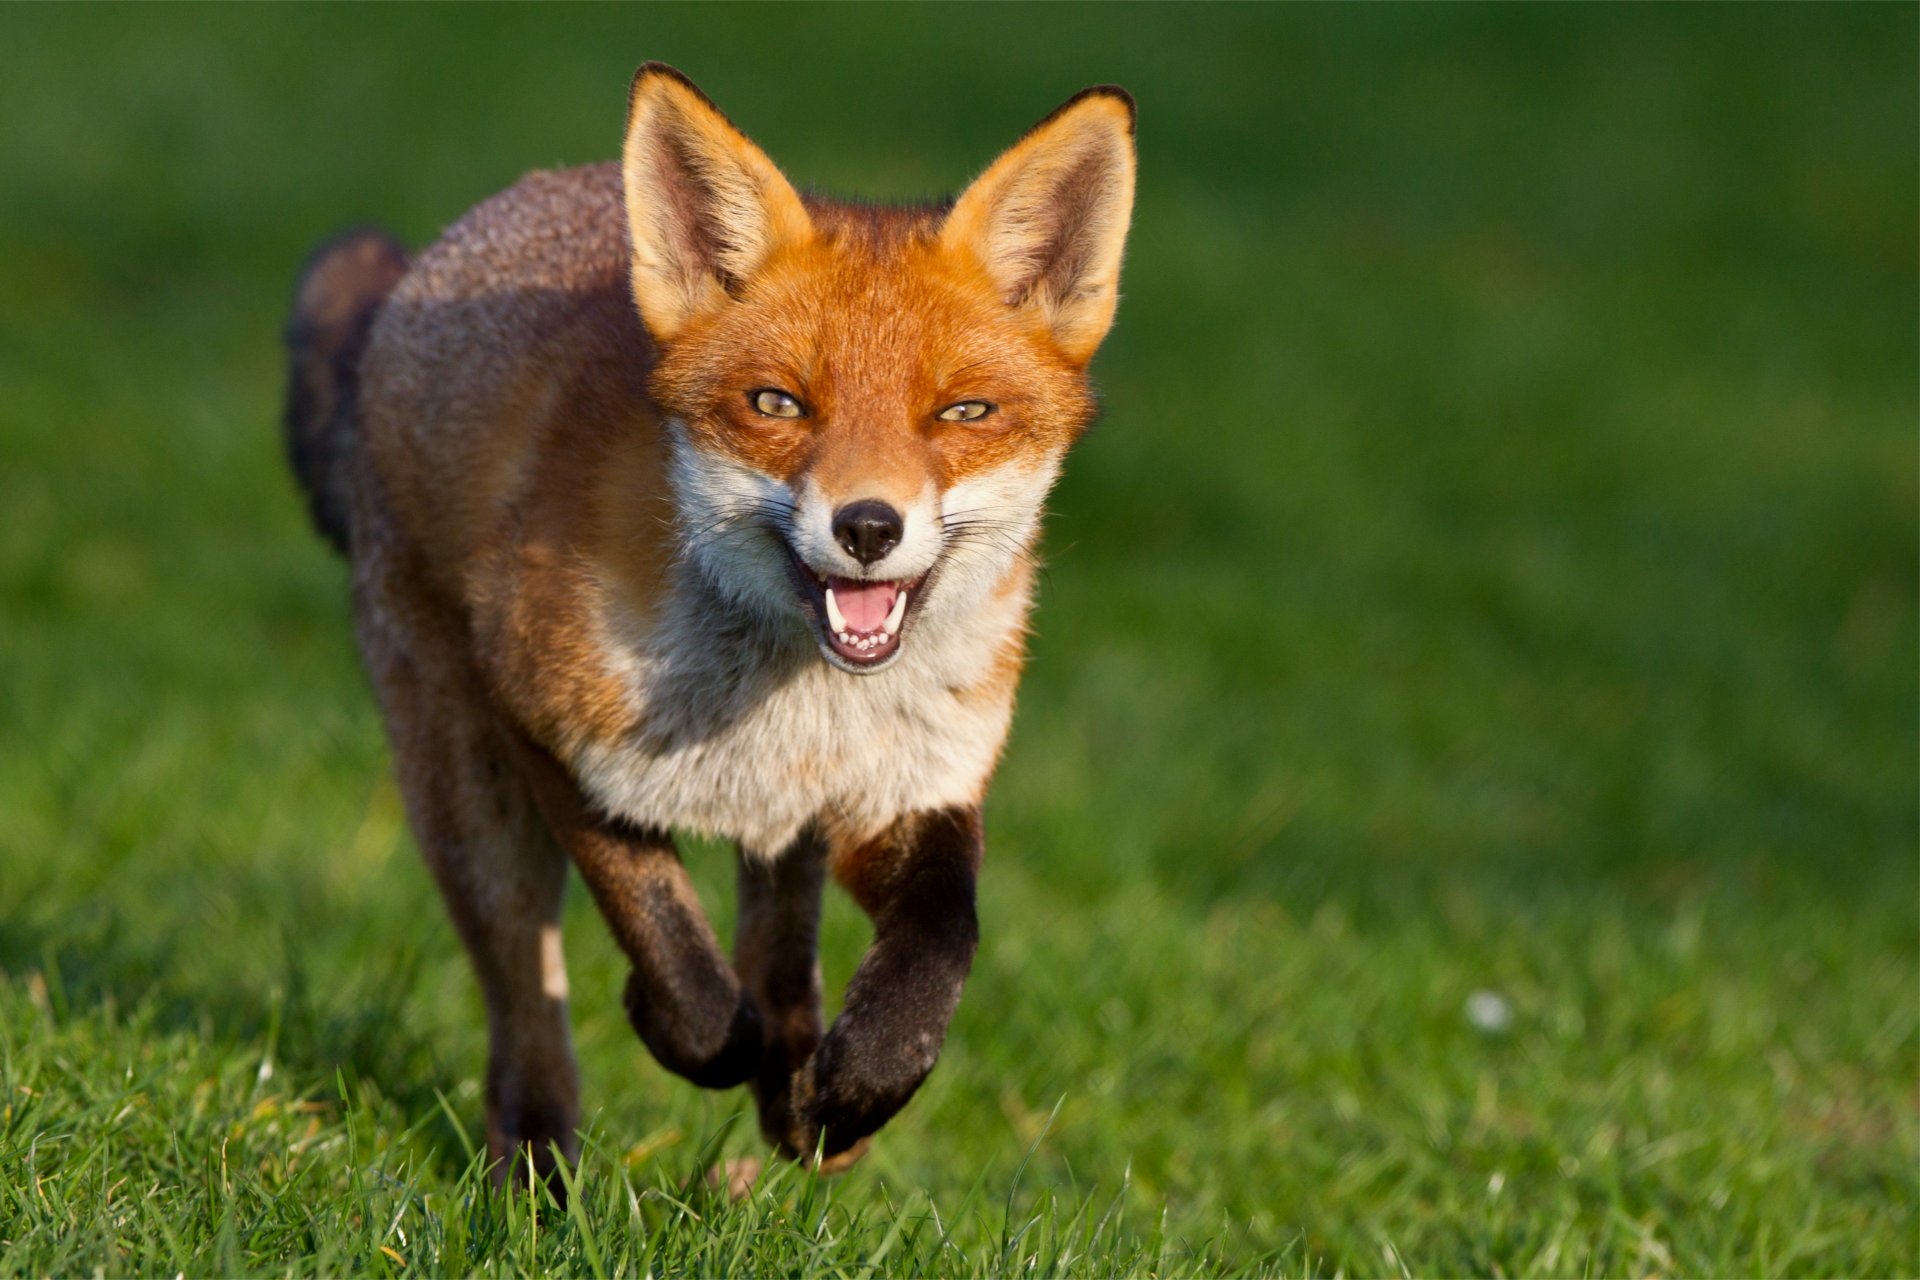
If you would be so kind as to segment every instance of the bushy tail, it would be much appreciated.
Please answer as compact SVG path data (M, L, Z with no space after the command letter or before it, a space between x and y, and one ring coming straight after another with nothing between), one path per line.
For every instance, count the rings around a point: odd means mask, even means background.
M291 362L285 416L286 441L290 463L307 499L317 530L344 554L348 548L352 504L350 462L358 429L356 409L359 363L376 313L409 266L405 248L383 231L367 228L344 232L316 248L301 273L285 338Z

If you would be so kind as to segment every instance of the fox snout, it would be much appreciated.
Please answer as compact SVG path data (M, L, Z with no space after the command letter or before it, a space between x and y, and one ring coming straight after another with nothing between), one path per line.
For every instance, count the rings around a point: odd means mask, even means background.
M795 553L815 573L865 579L877 578L908 579L927 573L941 553L941 494L931 478L921 479L917 495L911 485L855 482L836 492L812 476L799 478L791 531Z
M882 497L861 497L835 504L811 478L801 484L802 497L787 535L793 562L799 572L801 612L811 616L824 655L834 667L865 674L888 667L899 655L910 611L918 621L922 597L927 595L946 548L942 538L938 496L930 483L918 500L905 504L906 511Z

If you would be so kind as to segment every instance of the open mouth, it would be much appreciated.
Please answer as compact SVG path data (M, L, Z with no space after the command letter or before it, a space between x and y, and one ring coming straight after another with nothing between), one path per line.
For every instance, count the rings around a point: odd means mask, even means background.
M899 651L902 633L915 595L924 579L906 581L864 580L818 574L795 556L793 560L817 621L822 648L846 670L869 671L887 664Z

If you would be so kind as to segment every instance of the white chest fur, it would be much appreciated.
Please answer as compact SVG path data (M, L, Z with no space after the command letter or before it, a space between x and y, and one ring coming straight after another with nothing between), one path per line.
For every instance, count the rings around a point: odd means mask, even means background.
M772 634L750 623L717 624L707 610L671 603L661 624L641 636L611 620L605 631L630 691L639 728L619 741L586 745L574 758L575 773L593 802L634 823L734 839L749 853L771 858L789 846L810 822L825 815L846 832L876 833L902 814L977 802L998 758L1011 718L1012 689L987 694L981 687L999 649L1021 625L1027 601L1009 597L981 610L963 624L904 635L901 659L885 672L859 676L830 668L806 633Z

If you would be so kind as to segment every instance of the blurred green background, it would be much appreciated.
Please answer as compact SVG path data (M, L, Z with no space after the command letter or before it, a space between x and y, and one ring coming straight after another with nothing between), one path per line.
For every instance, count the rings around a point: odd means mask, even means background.
M1916 873L1917 10L1912 6L731 7L4 8L0 39L0 1171L0 1271L773 1270L1898 1274L1920 1271L1920 879ZM619 961L582 893L569 932L595 1187L561 1223L494 1222L463 1155L479 1128L480 1004L397 810L378 720L349 640L345 571L310 534L279 458L280 327L297 263L340 225L378 220L417 244L523 171L614 156L629 72L648 57L679 64L803 185L902 199L953 189L1070 92L1114 80L1139 98L1142 177L1119 324L1096 365L1108 408L1058 490L1032 666L990 815L981 958L939 1070L858 1171L824 1189L795 1178L738 1207L680 1187L715 1150L752 1150L743 1094L700 1095L647 1060L618 1010ZM865 923L835 902L825 960L835 990L865 944ZM689 849L717 921L731 920L731 859Z

